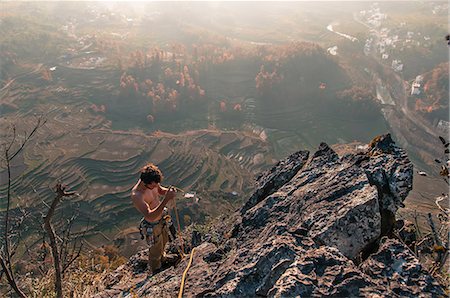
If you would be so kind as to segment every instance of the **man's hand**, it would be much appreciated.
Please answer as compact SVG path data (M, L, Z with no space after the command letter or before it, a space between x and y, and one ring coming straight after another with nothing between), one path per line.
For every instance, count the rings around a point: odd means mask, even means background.
M175 201L176 193L176 189L175 189L171 187L167 190L164 201L165 201L165 206L170 209L174 208L175 206L174 199Z
M177 193L176 189L172 187L170 187L167 192L165 196L165 198L166 198L168 202L174 199Z

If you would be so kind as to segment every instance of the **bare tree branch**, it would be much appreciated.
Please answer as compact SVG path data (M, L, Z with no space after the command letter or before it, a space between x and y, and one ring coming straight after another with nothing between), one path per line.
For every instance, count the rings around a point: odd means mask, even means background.
M15 232L15 234L11 234L9 235L11 238L10 242L11 246L10 248L11 258L15 255L17 249L22 239L22 225L24 224L25 220L29 215L26 210L19 207L19 211L22 213L14 223L14 227L13 225L12 228ZM15 241L13 241L13 236L15 236Z
M441 240L436 231L435 225L433 220L432 217L431 213L428 213L428 221L431 228L432 233L434 242L437 245L442 246L442 244Z
M24 147L27 143L33 136L40 127L46 123L46 120L43 120L43 118L38 118L37 123L34 127L30 134L26 135L25 136L23 141L19 148L12 154L11 155L10 160L11 160L15 157L22 151ZM7 151L9 151L8 149Z
M65 271L64 268L68 258L69 258L69 250L68 246L72 239L71 239L73 223L76 218L76 214L73 214L71 218L67 220L67 224L64 231L63 232L63 241L61 242L60 249L60 253L63 266L63 272ZM74 242L76 246L76 237L73 242Z
M26 296L18 287L15 280L12 276L10 271L5 262L3 258L0 255L0 264L5 275L10 285L17 294L18 296L22 298L26 298Z
M49 237L50 245L54 262L55 274L55 287L56 293L58 298L63 298L62 279L62 274L61 257L58 248L57 244L56 235L52 226L51 221L57 206L62 198L67 196L71 196L76 194L74 191L70 192L66 191L66 186L59 183L55 187L56 196L53 201L47 214L44 218L44 227Z
M6 147L5 151L9 151L15 142L16 138L16 126L14 125L12 125L12 139L9 144L7 148Z
M417 237L418 235L420 239L422 236L418 222L418 217L417 210L414 210L414 224L416 229L417 235Z
M75 255L70 260L66 262L62 270L63 272L63 274L77 258L81 255L81 251L83 246L83 242L81 240L78 250Z
M25 137L18 149L11 153L12 147L15 144L17 135L15 125L12 126L12 139L7 147L6 146L4 152L8 176L7 181L7 200L5 216L4 223L4 231L3 235L4 247L4 256L6 259L6 263L5 263L9 270L10 277L14 280L14 276L12 268L12 263L11 258L12 254L11 249L11 245L9 239L10 230L9 223L10 221L9 216L11 204L11 162L23 149L28 142L42 125L46 121L39 118L32 131L29 135L25 134Z
M9 214L10 210L11 188L11 172L10 163L11 159L9 157L9 151L7 150L6 149L5 154L7 165L8 180L7 183L8 183L7 188L7 205L4 222L4 228L5 226L3 238L4 236L4 246L6 259L6 263L10 272L10 273L12 280L14 280L14 276L12 271L11 258L9 239Z

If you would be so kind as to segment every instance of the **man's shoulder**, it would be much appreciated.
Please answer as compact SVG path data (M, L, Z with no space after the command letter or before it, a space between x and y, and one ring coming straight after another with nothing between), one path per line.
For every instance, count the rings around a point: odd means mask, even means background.
M131 198L134 199L139 199L143 197L143 191L138 190L133 188L131 191Z

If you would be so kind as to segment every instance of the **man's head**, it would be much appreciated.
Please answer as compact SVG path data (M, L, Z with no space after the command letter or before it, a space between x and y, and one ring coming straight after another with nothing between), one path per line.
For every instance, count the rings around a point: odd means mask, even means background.
M151 163L149 163L141 169L140 174L140 178L141 180L147 188L152 189L155 187L162 181L163 177L162 173L159 169L158 167Z

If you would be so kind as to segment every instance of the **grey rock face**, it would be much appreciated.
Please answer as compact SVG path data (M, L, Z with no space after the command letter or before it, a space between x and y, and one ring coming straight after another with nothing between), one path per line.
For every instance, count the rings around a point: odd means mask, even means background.
M409 192L412 188L413 170L412 165L407 157L406 152L395 145L389 134L376 137L369 145L369 152L366 154L370 156L370 159L360 164L365 170L370 183L376 186L378 191L380 208L382 219L382 235L390 234L395 222L395 214L399 207L404 207L403 202Z
M377 247L380 238L391 230L395 222L395 214L412 187L412 166L403 150L395 146L389 134L376 139L371 143L367 152L347 155L341 158L326 144L322 143L317 151L310 157L308 152L300 151L282 161L258 178L256 191L241 210L229 219L230 231L221 244L203 243L196 248L185 291L186 296L213 297L243 297L266 296L271 297L316 296L361 297L409 295L422 291L432 296L442 291L431 276L421 268L417 269L418 261L408 252L407 248L385 242L378 252L360 265L356 265L369 250ZM187 259L177 268L169 269L151 278L135 291L139 296L157 297L172 297L177 295L181 276L187 263ZM402 258L401 271L402 281L394 283L388 280L396 277L399 265L392 260ZM411 282L421 283L420 288L410 290ZM419 271L422 277L416 276Z
M265 245L258 245L254 247L243 248L227 267L220 269L216 276L224 276L216 280L215 286L210 289L210 296L231 297L252 297L256 296L283 297L289 297L298 296L305 297L329 295L342 296L360 296L366 293L388 293L360 271L349 259L344 256L334 247L318 246L311 238L294 236L285 234L280 236L273 236L269 238Z
M132 270L133 273L136 274L142 273L146 271L148 263L148 251L144 250L139 252L131 257L130 258L127 264Z
M398 164L402 164L407 170L401 169L412 177L412 166L405 156L401 155L402 151L391 144L395 150L377 156L376 165L377 169L372 171L382 173L377 180L370 181L367 173L372 169L374 161L368 156L356 156L340 159L332 149L322 142L317 152L303 166L291 180L272 194L245 212L237 230L242 230L240 234L246 234L251 230L272 223L283 224L291 229L303 229L307 231L306 235L311 237L320 244L337 247L346 257L354 259L370 244L379 239L382 233L382 215L380 198L385 201L393 198L392 192L387 189L381 198L379 189L384 189L391 182L393 189L399 189L395 182L406 184L411 189L411 181L406 177L395 175L400 171L394 167ZM396 193L396 200L403 201L409 190ZM402 163L396 160L406 158ZM386 165L390 167L386 169L380 167ZM392 204L393 208L399 208Z
M373 278L381 281L382 285L401 297L444 297L445 293L436 281L424 270L422 266L412 253L402 243L395 239L389 239L385 238L378 251L360 265L361 270Z
M365 275L361 273L355 265L341 254L337 249L330 247L322 247L317 249L311 250L298 258L287 268L276 282L268 294L271 297L311 297L324 296L347 297L355 297L375 295L382 295L390 293L377 284Z
M411 222L404 220L397 220L395 224L395 229L396 229L399 236L403 243L409 246L416 242L417 238L416 233L417 233L416 226Z
M287 158L278 162L272 169L264 173L257 178L256 189L252 196L249 199L242 208L241 213L245 213L248 209L252 207L265 198L274 192L291 179L305 163L309 155L309 151L298 151Z

